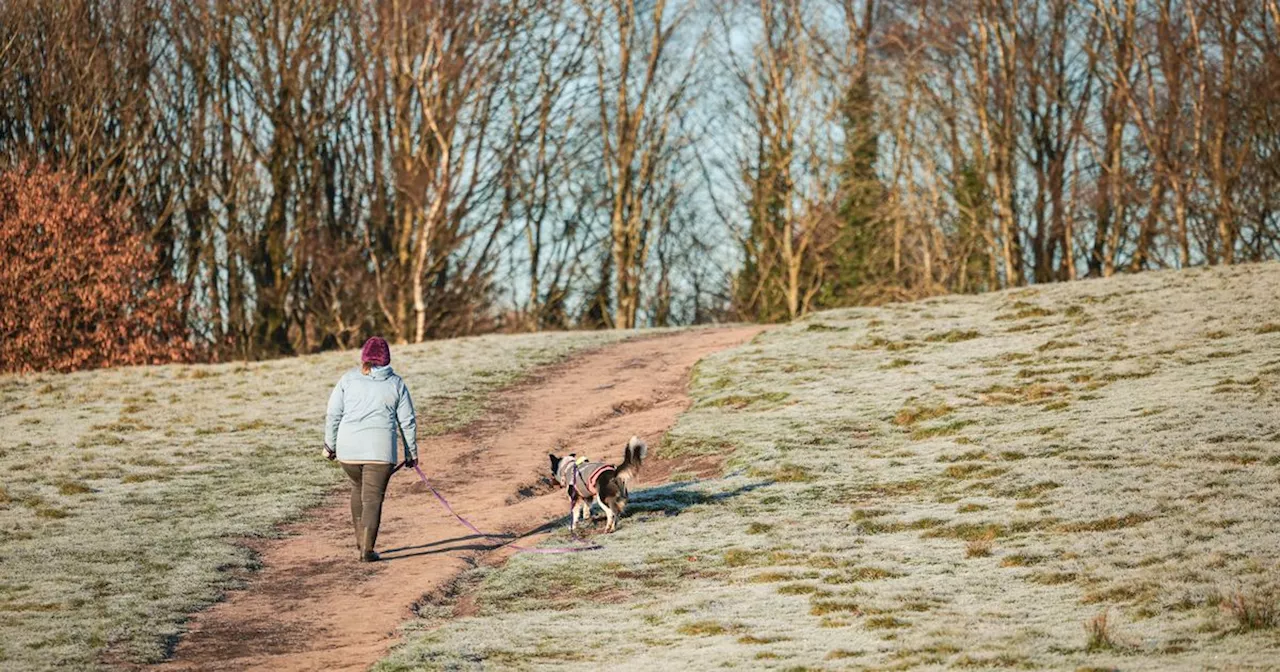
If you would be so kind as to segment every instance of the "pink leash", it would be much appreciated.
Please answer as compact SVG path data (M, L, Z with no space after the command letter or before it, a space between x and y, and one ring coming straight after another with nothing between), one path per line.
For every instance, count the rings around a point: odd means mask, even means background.
M419 467L415 464L413 469L422 483L429 489L449 513L455 517L460 523L477 535L492 539L502 538L498 535L484 533L455 511L448 501L434 487L429 481ZM603 547L593 542L588 546L540 548L528 547L518 545L513 542L506 542L500 546L509 546L519 552L550 554L567 553L602 549Z

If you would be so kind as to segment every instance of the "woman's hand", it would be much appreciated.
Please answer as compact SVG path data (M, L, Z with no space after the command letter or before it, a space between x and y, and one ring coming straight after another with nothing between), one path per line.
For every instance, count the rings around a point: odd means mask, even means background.
M326 458L331 461L336 460L336 450L335 450L326 444L323 447L323 453Z
M417 465L417 461L416 457L407 457L403 463L405 468L413 469Z

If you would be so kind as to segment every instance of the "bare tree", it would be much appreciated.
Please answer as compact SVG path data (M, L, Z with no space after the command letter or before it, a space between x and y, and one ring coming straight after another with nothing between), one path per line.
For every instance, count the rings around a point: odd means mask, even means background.
M669 8L667 0L656 0L650 5L640 5L634 0L611 0L607 3L579 0L579 8L586 17L594 50L602 165L609 201L609 223L615 306L611 317L612 327L627 328L635 327L643 277L649 253L649 234L655 224L652 195L662 188L656 183L664 173L663 167L680 143L674 123L688 102L694 72L692 59L680 65L674 52L677 34L688 18L692 5L683 3Z
M450 266L459 260L452 257L479 232L471 213L496 188L496 173L491 170L489 134L503 61L511 57L509 41L516 28L516 13L478 0L454 3L383 3L367 9L366 22L374 27L358 46L366 99L375 120L369 161L376 195L364 242L373 265L379 304L390 329L400 340L421 341L427 337L432 285L442 289L448 282L481 282L476 264L469 271ZM472 307L462 304L435 306L433 323ZM497 226L487 226L487 233L494 234Z

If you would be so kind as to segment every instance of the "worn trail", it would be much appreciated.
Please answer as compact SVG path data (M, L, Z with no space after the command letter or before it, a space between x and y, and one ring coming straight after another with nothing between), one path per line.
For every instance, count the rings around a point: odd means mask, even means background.
M395 475L388 491L379 543L385 561L373 565L357 563L345 490L290 530L295 535L258 544L264 568L250 579L248 587L198 615L165 668L211 670L334 670L367 668L398 640L397 627L410 617L414 600L439 588L477 561L492 562L512 552L468 532L405 472ZM547 451L568 451L618 461L625 441L635 433L653 444L689 404L686 388L690 369L702 357L745 342L761 330L757 327L689 331L612 345L545 370L533 380L499 395L495 413L472 429L420 441L424 469L459 512L487 532L522 532L565 515L565 501L545 483ZM653 483L670 470L658 459L640 480ZM410 387L430 385L430 381L409 381ZM537 536L521 541L533 545Z

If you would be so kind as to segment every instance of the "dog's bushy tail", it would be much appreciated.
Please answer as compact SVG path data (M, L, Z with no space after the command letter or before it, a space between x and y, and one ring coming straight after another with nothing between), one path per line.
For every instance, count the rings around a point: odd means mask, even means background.
M617 471L617 477L624 484L631 478L639 473L643 460L647 453L647 444L637 436L633 436L627 444L624 450L624 459Z

